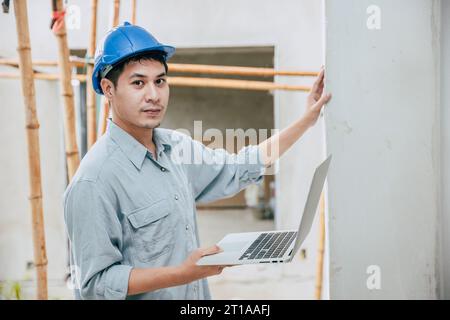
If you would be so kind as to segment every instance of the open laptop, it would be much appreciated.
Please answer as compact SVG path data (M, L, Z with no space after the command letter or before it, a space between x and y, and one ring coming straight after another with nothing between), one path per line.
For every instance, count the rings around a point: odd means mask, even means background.
M228 234L217 244L223 251L219 253L205 256L197 261L197 265L234 265L264 263L282 263L291 262L310 230L312 225L326 177L331 159L331 154L325 161L316 168L311 184L309 192L301 220L298 230L270 231Z

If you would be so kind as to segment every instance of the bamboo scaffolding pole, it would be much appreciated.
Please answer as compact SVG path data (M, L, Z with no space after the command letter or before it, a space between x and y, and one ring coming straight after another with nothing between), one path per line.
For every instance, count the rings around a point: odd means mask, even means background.
M18 46L17 50L20 58L20 69L26 117L26 126L28 149L28 156L30 193L29 198L32 214L32 229L34 256L34 263L36 267L37 277L37 299L44 300L48 299L47 282L47 263L45 237L42 196L40 161L39 124L36 109L35 91L31 58L31 52L26 0L16 0L14 4L14 8L18 40Z
M65 106L64 124L65 134L65 143L68 172L69 181L71 181L79 165L79 156L76 138L75 114L73 90L71 82L71 68L69 62L69 52L67 40L67 36L65 22L63 17L59 31L58 29L55 33L58 45L58 62L60 73L62 95ZM62 0L56 0L56 8L58 12L63 10Z
M58 66L58 62L53 60L33 60L32 64L34 67L38 66L47 67L56 67ZM86 63L87 62L83 59L76 57L71 56L70 58L69 56L69 62L72 67L85 67ZM18 60L16 59L12 59L0 58L0 65L6 65L14 67L18 66ZM87 64L93 64L90 60Z
M197 87L201 87L233 89L250 90L264 91L275 90L298 91L310 91L310 87L304 86L299 86L280 84L264 81L252 81L228 79L204 78L171 77L168 77L168 83L172 86ZM56 80L60 79L60 75L55 74L35 73L33 78L43 80ZM0 73L0 78L20 78L20 74L10 73ZM72 75L72 78L83 82L87 80L85 75Z
M278 70L271 68L246 67L230 66L208 65L186 64L169 63L168 66L171 72L180 72L200 74L222 74L229 75L252 76L260 76L264 77L279 76L299 76L314 77L318 75L318 72L312 71L300 71ZM80 67L84 67L86 63L93 64L93 59L87 60L76 57L71 57L70 62L72 66ZM56 66L58 62L49 60L33 60L33 66ZM17 59L0 59L0 65L5 65L18 64Z
M136 0L132 0L131 7L132 14L131 17L131 22L132 24L136 24Z
M32 62L32 66L57 66L57 61L47 60L33 60ZM1 58L0 61L0 65L6 65L14 67L18 67L19 65L19 60L17 59L13 59Z
M31 73L33 78L36 80L58 80L61 78L59 74L36 73L33 74ZM0 72L0 78L15 79L20 79L21 75L17 73L12 73ZM78 74L74 74L73 76L72 74L72 79L77 80L81 82L85 82L86 80L86 75Z
M309 91L311 87L303 86L297 86L291 85L277 84L272 82L239 80L229 79L201 78L181 77L169 77L168 82L170 85L179 86L197 87L218 88L223 88L264 91L273 90L301 91Z
M16 59L15 63L8 63L4 64L4 65L14 68L18 69L20 64L18 59ZM33 67L34 65L32 64L32 72L36 73L40 73L40 71L39 70L35 70ZM0 57L0 61L2 60ZM1 62L0 64L1 66Z
M323 273L324 250L325 246L325 206L324 193L322 193L320 201L320 207L319 212L320 216L319 227L319 236L318 253L316 271L315 300L321 300L322 293Z
M120 5L120 0L114 0L114 6L113 23L113 27L114 27L118 26L119 22L119 18L120 14L119 15Z
M92 82L93 64L87 64L86 80L87 94L87 99L86 103L87 111L86 118L87 116L87 148L89 149L95 142L97 137L96 124L96 94L93 89ZM88 59L92 59L95 54L96 35L97 23L97 12L98 0L91 0L91 20L90 41L88 53Z
M199 73L202 74L219 74L230 75L253 76L271 77L272 76L317 76L319 73L312 71L277 71L272 68L248 67L229 66L209 65L185 64L167 64L171 72Z

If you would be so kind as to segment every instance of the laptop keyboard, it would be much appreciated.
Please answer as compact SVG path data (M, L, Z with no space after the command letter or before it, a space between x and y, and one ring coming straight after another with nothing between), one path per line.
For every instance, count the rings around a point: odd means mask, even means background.
M283 256L296 236L297 232L278 232L276 233L263 233L256 239L239 259L240 260L264 259L271 258L279 258Z

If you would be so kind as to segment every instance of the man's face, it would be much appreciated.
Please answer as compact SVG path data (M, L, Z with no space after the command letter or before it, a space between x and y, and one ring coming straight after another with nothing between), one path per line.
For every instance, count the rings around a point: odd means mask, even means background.
M101 80L109 82L110 87L107 87L104 91L112 103L113 121L119 124L123 124L127 126L152 129L158 127L163 119L168 105L169 95L169 87L167 81L167 76L163 64L158 61L152 60L141 60L131 62L126 65L117 82L117 86L115 86L107 79Z

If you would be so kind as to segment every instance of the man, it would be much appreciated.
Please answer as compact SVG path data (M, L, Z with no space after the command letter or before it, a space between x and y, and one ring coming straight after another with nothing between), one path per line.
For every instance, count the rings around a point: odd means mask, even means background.
M93 86L97 93L105 95L111 106L112 118L105 133L84 157L77 172L65 193L64 214L71 247L70 257L75 285L75 296L79 299L211 299L206 277L221 273L223 266L197 266L195 262L205 255L217 253L221 250L216 246L199 249L195 202L210 201L234 195L251 183L260 183L265 170L316 122L322 107L332 96L323 94L324 70L320 73L308 98L305 115L287 128L256 146L245 147L237 154L229 154L222 149L213 150L183 134L170 130L158 128L168 107L169 95L167 59L174 53L174 48L160 43L143 28L126 23L108 32L97 51L93 76ZM205 162L177 161L174 155L180 151L190 154L201 154ZM210 161L222 157L221 163Z

